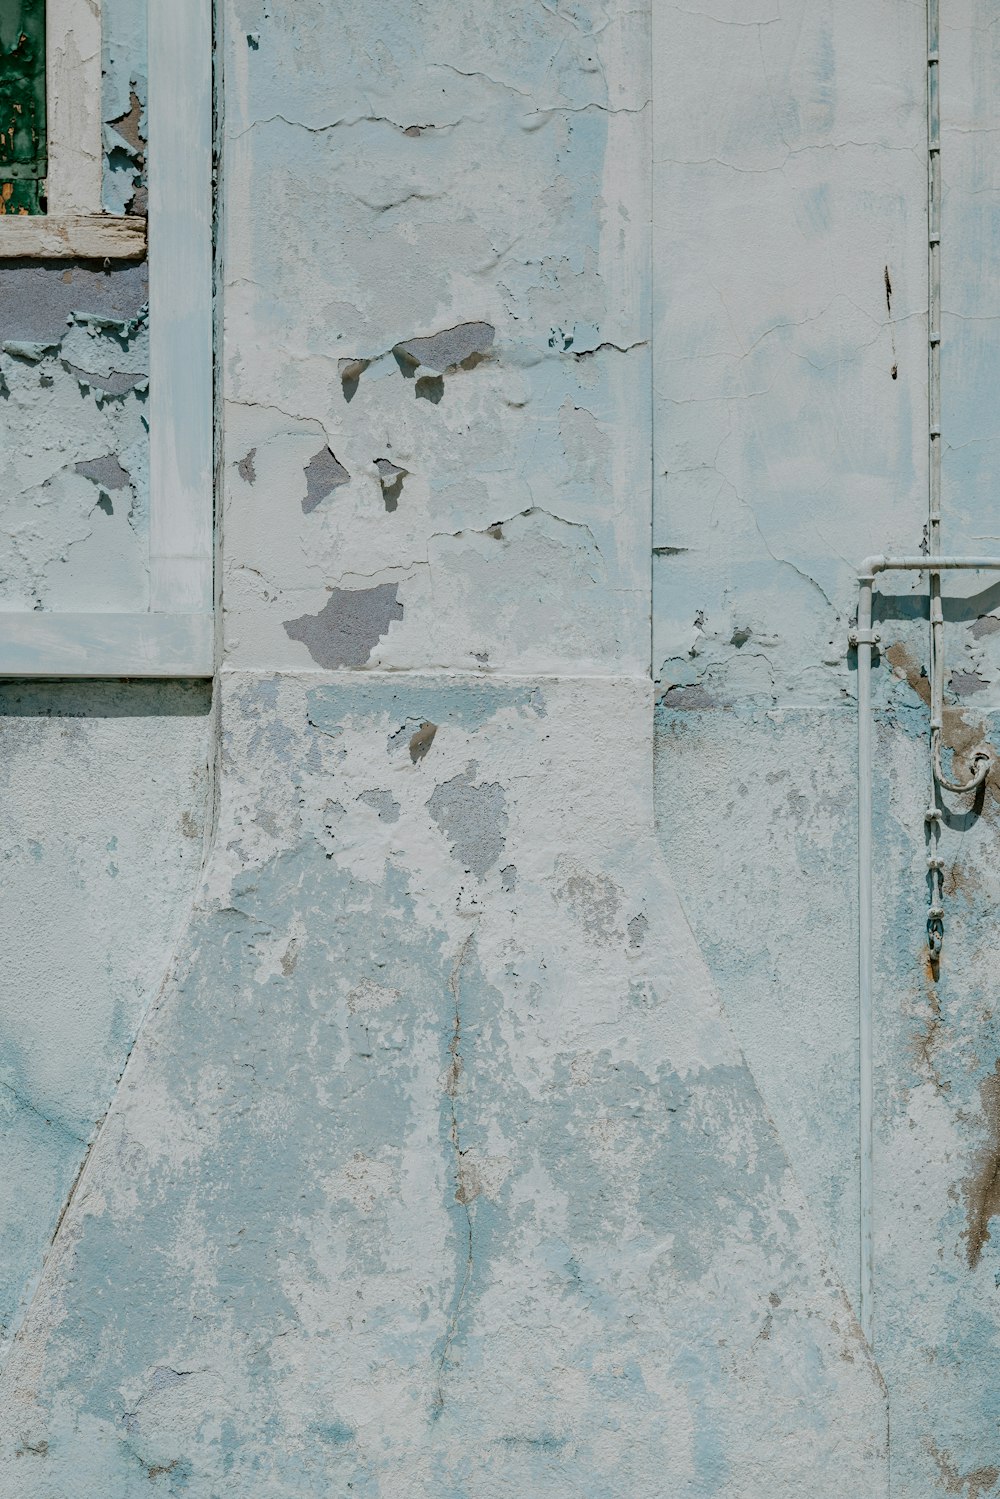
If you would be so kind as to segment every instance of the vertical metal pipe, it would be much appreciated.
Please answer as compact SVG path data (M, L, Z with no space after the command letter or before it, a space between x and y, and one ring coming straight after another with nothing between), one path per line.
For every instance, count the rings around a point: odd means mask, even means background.
M857 627L850 640L857 652L858 732L858 840L860 1156L859 1191L860 1241L860 1281L859 1320L870 1347L874 1342L874 1256L873 1233L874 1203L873 916L873 764L872 653L879 636L872 630L874 577L887 569L926 572L932 577L951 570L1000 570L1000 558L969 556L938 556L933 560L924 556L870 556L860 567ZM931 835L931 853L927 861L932 875L929 917L929 943L940 930L941 910L938 897L941 865L936 846L942 817L936 803L938 783L955 790L935 763L930 807L927 814ZM973 781L958 789L969 790L983 781L992 761L984 749L973 754Z
M927 0L927 78L926 82L928 174L928 514L927 548L931 560L941 555L941 261L941 178L939 76L939 0ZM931 790L930 805L934 805L936 793L934 771L938 757L943 714L944 680L943 624L940 572L929 572L929 656L931 699L930 729L931 745Z
M873 780L871 678L873 636L872 619L873 572L859 578L857 647L859 796L858 837L859 901L859 1063L860 1085L860 1325L870 1346L873 1339L873 1162L874 1138L873 1029L872 979L873 975L872 824L872 794Z

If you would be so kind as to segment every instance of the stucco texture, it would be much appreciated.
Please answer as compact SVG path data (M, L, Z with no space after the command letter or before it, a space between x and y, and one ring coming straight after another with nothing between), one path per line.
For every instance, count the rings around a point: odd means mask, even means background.
M702 16L664 8L657 59L686 85L658 96L654 178L658 241L673 270L656 280L656 493L654 531L657 828L704 955L838 1272L853 1301L859 1286L859 1162L856 668L848 640L863 556L921 551L928 514L927 6L838 3L703 7ZM944 952L936 970L927 953L928 645L926 578L895 573L880 580L876 605L874 805L874 1352L889 1394L892 1499L994 1495L1000 1487L997 1380L997 1099L996 770L980 798L944 796ZM942 0L940 50L942 532L945 552L997 553L994 434L996 193L990 149L1000 90L994 7L974 0ZM977 744L995 745L999 664L996 578L981 573L945 585L946 760L961 777Z
M5 1469L24 1496L130 1495L148 1479L187 1494L722 1494L878 1492L886 1438L879 1381L750 1076L730 1034L651 837L647 683L226 674L223 685L222 816L202 891L167 987L145 1027L75 1196L7 1376ZM436 724L429 750L413 755L414 733ZM594 734L595 712L614 730Z
M146 718L50 718L34 705L10 715L17 924L40 907L62 911L81 974L52 1023L42 1004L48 960L35 940L18 955L10 1108L23 1107L22 1202L9 1207L11 1344L0 1399L0 1490L28 1499L125 1499L149 1491L201 1499L376 1498L912 1499L997 1492L995 1325L998 1098L992 992L996 787L947 825L947 962L935 977L925 968L926 618L917 580L884 591L876 672L876 1273L873 1347L859 1331L856 673L847 641L862 554L919 550L927 511L926 11L881 0L712 0L697 9L602 0L473 6L227 0L218 11L219 668L214 688L157 688ZM956 425L943 476L954 547L989 544L993 294L974 274L993 243L988 152L997 67L984 35L986 0L948 0L944 232L970 248L949 253L944 415ZM948 599L948 748L961 759L993 722L1000 671L996 592ZM14 350L10 399L43 432L42 374L79 382L63 346ZM136 385L112 414L94 398L101 439L71 482L100 487L142 402ZM120 62L105 105L140 120L145 84ZM109 202L141 188L136 159L120 152L105 174ZM55 552L37 573L55 602L67 572ZM121 57L142 44L117 7ZM75 320L68 338L128 338Z

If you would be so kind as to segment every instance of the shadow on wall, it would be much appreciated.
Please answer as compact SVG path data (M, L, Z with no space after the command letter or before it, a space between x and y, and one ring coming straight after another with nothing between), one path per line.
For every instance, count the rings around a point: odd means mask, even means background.
M212 683L207 681L177 680L140 681L134 680L9 680L0 679L0 718L91 718L100 719L186 717L207 718L212 708Z

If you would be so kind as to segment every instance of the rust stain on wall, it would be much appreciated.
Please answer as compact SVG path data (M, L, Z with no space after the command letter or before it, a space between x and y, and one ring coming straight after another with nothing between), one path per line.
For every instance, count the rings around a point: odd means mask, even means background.
M980 1083L980 1094L987 1137L977 1153L974 1168L964 1185L967 1205L968 1227L965 1233L967 1262L973 1270L979 1264L984 1246L991 1238L989 1223L1000 1210L1000 1058L993 1072Z

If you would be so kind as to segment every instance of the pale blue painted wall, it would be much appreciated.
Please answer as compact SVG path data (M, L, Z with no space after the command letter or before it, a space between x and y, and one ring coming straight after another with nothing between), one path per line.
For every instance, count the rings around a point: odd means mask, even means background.
M970 1267L966 1234L990 1205L992 812L966 831L950 886L947 974L930 990L921 971L924 756L920 600L909 598L878 676L879 1102L875 1360L857 1330L854 672L846 648L856 559L872 549L918 547L926 506L923 49L922 8L881 4L658 7L651 68L649 13L610 3L457 10L447 1L354 14L314 0L280 12L262 0L230 0L220 15L221 140L222 626L216 810L207 785L210 722L202 689L149 689L139 724L100 712L135 689L89 698L74 742L15 687L11 723L18 901L64 911L81 930L79 983L51 1044L40 1046L46 950L25 943L14 1079L50 1060L29 1101L70 1143L38 1174L10 1304L28 1305L2 1387L0 1476L26 1499L130 1499L140 1486L188 1496L680 1496L887 1495L904 1497L994 1490L991 1243ZM970 140L949 206L969 269L950 306L976 319L988 157ZM961 449L946 468L953 543L985 545L992 522L987 473ZM993 73L952 14L953 134L988 123ZM990 596L948 631L961 688L992 707ZM972 449L993 430L980 395L989 337L971 321L949 355ZM42 1272L37 1259L85 1140L108 1110ZM109 752L118 772L82 817L75 804Z
M855 568L867 553L919 551L927 518L926 7L840 4L755 6L741 29L721 7L663 23L671 68L694 81L667 98L661 118L658 205L665 240L658 297L654 667L659 681L656 740L660 836L706 959L845 1285L858 1293L857 791L854 663L846 640L856 604ZM950 798L956 814L943 836L948 934L939 981L927 969L924 810L928 802L926 601L912 575L882 582L882 654L876 673L876 947L875 1354L889 1390L893 1498L997 1492L996 1289L1000 1268L989 1232L996 1157L997 786L991 777L982 807L966 818L969 798ZM1000 546L995 478L995 189L990 146L1000 85L991 6L941 0L944 549L995 554ZM950 690L945 740L961 752L994 735L998 682L996 582L967 578L946 606Z

